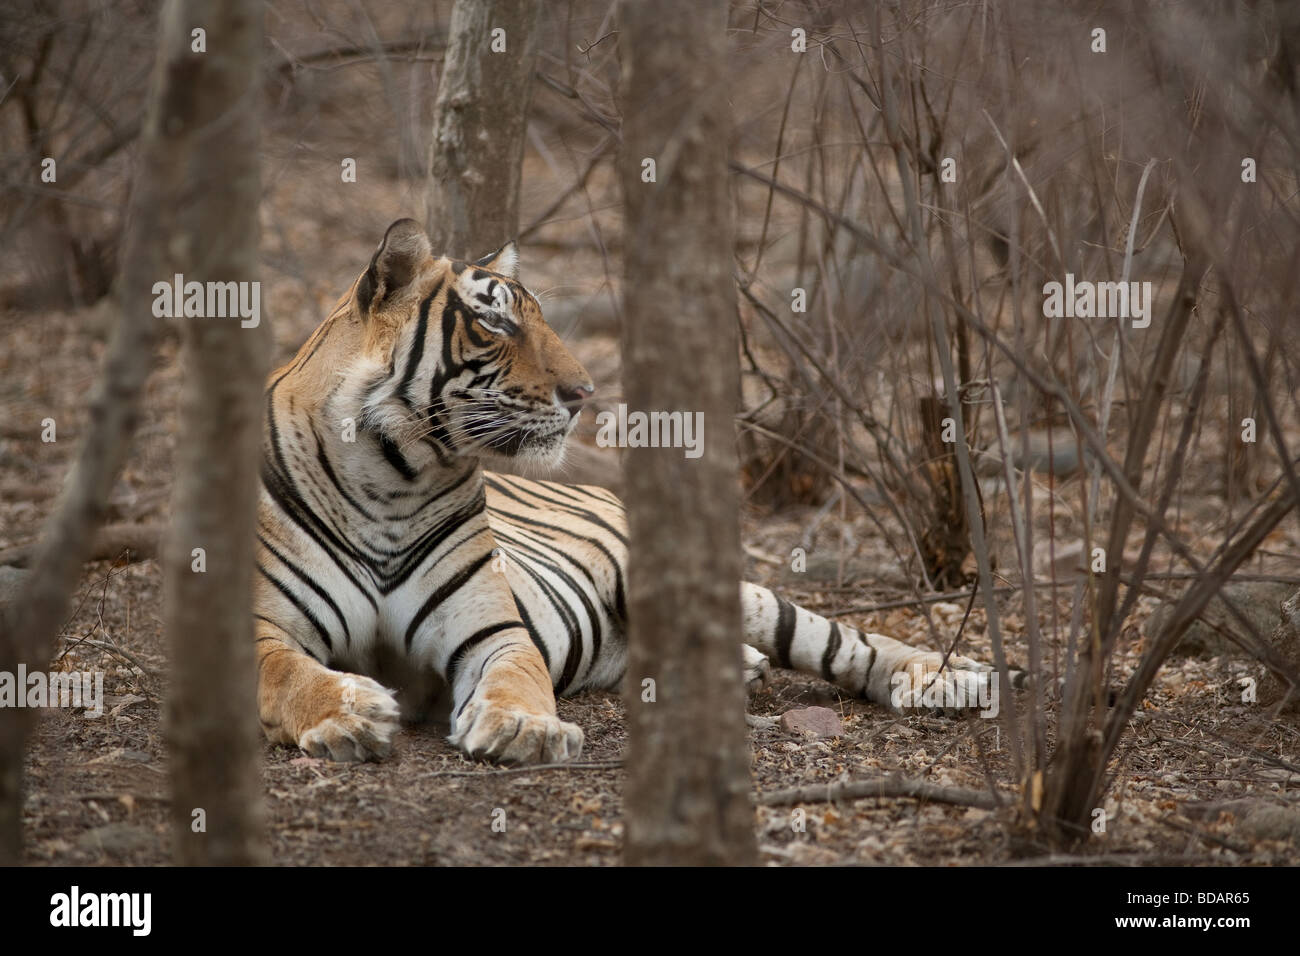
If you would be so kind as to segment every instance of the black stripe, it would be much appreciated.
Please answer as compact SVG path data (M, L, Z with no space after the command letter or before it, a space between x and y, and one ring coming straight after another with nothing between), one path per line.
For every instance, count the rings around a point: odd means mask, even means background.
M465 656L476 646L489 637L504 630L523 626L519 620L510 620L490 625L480 629L460 643L450 657L447 665L445 678L447 686L453 688L457 672Z
M823 655L821 668L824 679L832 683L835 679L833 668L833 662L841 647L842 639L838 622L831 622L827 646Z
M328 332L335 316L331 315L317 330L304 346L290 368L286 373L297 371L303 367L315 354L328 337Z
M427 559L429 555L443 544L452 534L466 525L474 517L485 509L485 503L480 495L441 520L417 539L407 548L401 561L392 569L381 575L380 590L386 596L406 581ZM475 528L471 533L470 537L480 533L483 529Z
M574 593L582 605L591 624L593 643L587 671L593 666L600 652L602 628L600 616L585 590L576 579L547 557L544 552L534 548L512 536L496 532L498 539L510 542L526 554L532 554L536 563L546 568ZM594 579L587 570L575 562L575 566L585 573L592 584L594 590L599 594L599 589L596 585ZM582 634L574 615L574 633L578 642L582 642ZM562 679L562 686L567 687L573 678L577 676L575 671L567 682ZM573 611L573 607L567 600L562 602L569 611ZM559 601L558 591L552 590L554 594L553 600ZM552 557L568 557L557 551ZM571 648L569 658L573 660L573 652ZM575 669L578 663L575 659L574 663Z
M500 645L486 656L481 664L477 678L462 702L455 712L455 719L459 720L460 716L473 698L478 686L491 663L499 655L519 646L513 642Z
M596 538L576 533L562 527L499 509L494 509L494 513L509 524L526 525L543 528L553 533L557 539L569 538L588 543L601 552L610 563L615 583L615 604L616 620L621 627L626 621L626 600L622 565L602 542Z
M386 434L379 434L379 443L385 459L405 480L410 481L417 477L419 472L410 465L397 446Z
M875 649L867 640L864 635L858 634L859 639L867 648L869 655L867 666L865 670L863 684L863 694L866 695L871 671L874 666L877 654Z
M340 569L374 607L378 608L373 598L353 573L340 559L339 555L345 555L359 562L365 563L356 551L338 537L310 508L302 498L292 480L280 446L279 431L274 412L274 392L283 376L268 388L266 398L266 412L269 436L274 462L263 460L261 475L263 485L282 511L324 550L328 553Z
M334 612L342 627L346 643L350 644L350 630L346 620L339 607L332 597L318 584L302 570L277 549L259 532L257 537L261 544L285 566L314 591Z
M532 642L537 648L541 655L549 676L550 670L550 661L548 649L540 637L527 611L523 601L515 594L515 603L525 628Z
M375 522L379 520L365 509L343 486L330 462L326 453L324 444L313 422L309 427L317 446L317 459L326 476L346 502L370 522Z
M571 486L563 486L555 483L547 482L538 482L551 494L567 500L573 502L575 507L582 507L582 501L571 493ZM511 482L517 486L519 482Z
M571 684L579 667L583 650L582 634L572 607L568 604L539 572L527 562L518 562L517 566L532 578L545 598L550 601L566 628L569 643L562 675L555 685L556 693L563 693ZM521 604L517 599L516 604L519 608Z
M284 514L320 547L372 606L377 609L375 600L349 567L340 558L340 554L346 555L358 561L362 559L318 519L286 481L273 471L269 464L264 462L261 474L263 486Z
M477 472L474 467L469 467L460 478L456 479L453 483L431 494L427 498L412 511L408 513L390 515L386 520L390 522L404 522L413 518L434 502L441 501L450 496ZM409 497L413 493L403 493L398 497ZM481 492L477 496L477 500L483 500Z
M408 357L407 363L397 393L407 398L407 391L423 353L427 327L428 316L431 304L441 289L444 279L440 277L429 296L421 302L418 322L414 339Z
M291 652L297 651L306 654L321 663L325 663L295 637L287 632L276 622L260 614L255 614L254 618L271 625L277 629L282 636L264 636L256 638L254 643L259 644L266 641L275 641L284 645L282 649ZM262 658L262 660L279 651L273 650ZM260 672L261 664L259 659L259 674Z
M612 492L602 487L586 485L567 484L563 486L565 492L571 495L578 494L606 505L622 510L623 506L619 498Z
M791 648L794 636L796 616L794 606L779 596L774 595L778 605L778 617L775 633L775 641L779 664L784 668L791 669Z
M427 616L437 607L469 581L492 557L489 551L462 569L429 596L410 622L405 637L405 647L409 654L414 635Z
M272 575L263 567L259 565L258 571L278 589L298 610L305 617L315 630L327 648L332 652L332 643L328 633L318 619L300 598L296 595L287 586Z
M605 530L626 546L629 542L625 534L592 512L546 497L535 490L515 484L515 488L555 507L563 513L579 517ZM494 474L488 474L486 478L488 485L506 497L513 499L530 508L535 508L536 506L506 489L499 476Z

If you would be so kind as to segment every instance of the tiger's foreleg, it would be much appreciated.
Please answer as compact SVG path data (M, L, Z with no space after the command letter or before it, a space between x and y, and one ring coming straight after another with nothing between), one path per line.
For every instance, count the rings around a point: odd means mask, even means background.
M558 719L551 677L540 655L522 627L504 630L449 664L448 680L454 692L450 742L473 757L509 764L558 762L580 756L584 735L578 726Z
M436 642L433 652L440 674L452 693L451 731L448 740L474 758L512 764L557 762L578 757L582 751L583 733L578 726L558 719L552 678L540 652L533 643L518 614L515 599L505 577L484 566L438 609L421 639ZM491 617L485 622L482 609L492 608Z
M286 630L260 617L255 622L259 714L264 733L272 743L295 744L310 755L340 761L359 761L384 758L391 752L393 735L398 727L398 706L390 691L368 677L331 670L305 652Z

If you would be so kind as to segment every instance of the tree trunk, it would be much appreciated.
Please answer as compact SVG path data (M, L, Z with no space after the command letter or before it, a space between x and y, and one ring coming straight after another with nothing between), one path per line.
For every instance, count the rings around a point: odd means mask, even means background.
M457 0L450 19L447 51L436 100L430 154L426 227L436 253L475 259L497 249L516 235L524 137L537 55L538 0Z
M267 325L250 318L205 316L182 318L184 376L172 525L166 545L165 621L173 665L166 723L171 767L173 854L177 863L216 865L264 862L266 850L261 801L261 742L257 716L251 599L263 385L270 342ZM260 62L263 11L258 0L186 0L169 5L163 32L164 48L188 47L191 26L201 23L207 31L207 52L183 57L172 73L182 72L186 80L168 98L168 122L183 125L184 151L174 160L186 166L189 193L177 210L177 269L189 281L257 283L258 261Z
M15 672L19 661L38 671L51 659L57 629L66 617L69 597L77 584L97 528L102 524L105 504L123 466L137 422L140 395L150 371L160 322L152 313L152 284L167 275L166 256L171 223L165 214L183 201L186 171L176 156L186 134L164 121L175 113L178 88L184 86L189 43L164 46L155 64L140 153L131 196L118 293L120 316L105 362L91 396L87 436L68 475L58 506L46 524L28 575L10 613L0 614L0 671ZM0 708L0 866L19 862L21 852L22 765L31 712L25 708Z
M621 165L625 203L624 380L629 411L664 410L704 416L703 455L688 459L683 448L633 448L625 458L631 549L628 603L630 655L626 694L629 730L626 859L629 864L749 864L756 858L741 670L738 583L740 566L734 412L738 391L736 313L727 158L729 111L726 80L727 6L723 0L671 0L665 3L624 5L620 14L624 138ZM647 183L645 159L655 160L655 181Z

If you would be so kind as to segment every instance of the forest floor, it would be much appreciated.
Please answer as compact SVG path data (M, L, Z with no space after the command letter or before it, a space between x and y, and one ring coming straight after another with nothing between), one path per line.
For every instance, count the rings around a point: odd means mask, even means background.
M1027 833L1012 839L1014 811L977 809L904 798L876 798L756 808L755 827L764 864L934 864L1091 863L1277 864L1299 859L1300 719L1241 701L1240 678L1260 674L1260 666L1222 646L1218 652L1171 657L1121 743L1104 805L1106 828L1067 856L1054 855ZM580 725L587 738L582 760L571 767L504 769L473 763L451 747L438 727L403 728L390 760L358 765L331 764L279 745L265 747L264 778L272 860L279 865L616 864L621 855L624 705L617 693L589 693L559 702L559 716ZM159 563L123 557L89 564L59 643L59 668L104 672L105 712L98 719L74 710L42 710L27 763L26 859L33 864L165 864L171 859L164 709L168 673ZM836 710L844 727L838 736L811 740L773 726L749 731L755 793L895 773L937 785L1019 793L1012 744L1000 720L898 717L807 676L776 670L771 685L750 699L750 712L767 717L815 704ZM86 422L86 398L107 341L110 311L104 308L0 314L0 550L33 541L48 514ZM810 609L826 613L911 597L910 583L873 524L801 505L770 514L747 508L744 523L748 575ZM273 318L276 364L288 359L365 263L385 223L358 231L339 208L323 207L306 218L271 194L264 257L271 269L263 313ZM603 258L558 243L538 258L539 242L523 262L530 289L558 290L542 301L549 317L602 388L618 375L616 324ZM163 342L130 461L110 502L108 522L158 524L167 518L179 369L174 331ZM935 648L923 608L914 605L848 613L840 620ZM1124 633L1111 682L1116 687L1132 672L1147 639L1141 627L1156 603L1143 597ZM1251 564L1256 573L1295 574L1300 544L1289 524L1265 542L1271 557ZM998 596L1009 659L1027 661L1025 613L1020 593ZM977 602L964 629L960 653L988 661L992 656L983 607ZM1037 613L1043 626L1070 618L1070 588L1041 592ZM928 607L940 641L951 641L966 607L941 601ZM1220 514L1224 504L1209 496L1185 504L1184 528ZM793 542L809 546L809 568L803 575L787 571ZM57 422L57 442L39 439L46 417ZM562 477L600 482L578 465ZM1044 652L1054 667L1064 650L1049 641ZM375 195L374 208L394 208L390 196Z
M1123 742L1106 803L1107 829L1070 857L1055 857L1031 839L1010 839L1012 810L992 811L906 799L865 799L757 808L754 821L765 863L939 865L1074 862L1118 864L1279 864L1296 862L1295 831L1260 831L1260 808L1295 808L1297 720L1276 720L1237 701L1238 663L1218 657L1173 659ZM392 758L380 763L342 765L308 757L294 748L267 745L263 772L273 862L286 865L613 864L621 859L624 704L615 692L594 692L559 701L560 716L581 726L587 738L581 761L571 766L505 769L474 763L450 746L437 726L406 727L399 733ZM84 602L65 633L63 667L105 671L105 714L97 719L74 710L43 710L27 763L26 858L30 863L160 865L169 862L167 757L162 713L167 667L161 618L161 570L148 559L115 570L105 561L88 568L83 587ZM897 717L806 675L777 670L770 686L750 699L751 713L775 716L796 707L828 706L842 717L842 735L808 740L776 727L749 731L755 793L894 773L943 786L1015 790L1011 750L996 720ZM989 656L976 621L967 653ZM72 645L86 633L113 650ZM816 594L786 591L814 607Z
M1011 840L1012 809L993 811L897 798L758 807L754 820L763 862L775 864L991 864L1021 862L1260 864L1296 862L1296 832L1260 830L1260 808L1295 808L1299 722L1241 702L1237 680L1259 666L1226 654L1171 658L1122 744L1105 804L1107 828L1069 857L1054 857L1030 837ZM583 760L571 767L507 770L473 763L451 747L438 727L403 728L392 757L381 763L339 765L307 757L292 747L266 746L264 772L272 860L279 864L613 864L619 862L622 833L623 702L616 693L589 693L559 702L559 714L586 732ZM126 560L89 564L60 644L60 668L105 672L105 714L97 719L75 710L42 710L27 765L26 852L29 863L161 865L169 861L167 757L162 712L168 669L162 625L162 572L157 560ZM833 708L844 722L842 735L810 740L775 727L750 730L755 792L894 773L944 786L1017 790L1011 746L998 720L897 717L808 676L775 670L772 684L751 699L750 712L771 717L810 704ZM0 320L5 343L0 371L13 404L18 388L59 422L58 453L35 437L28 415L8 419L3 440L5 494L0 506L0 549L32 540L48 511L82 419L84 395L102 344L87 314L52 315L37 328L25 319ZM790 544L826 518L805 507L775 515L747 514L745 536L749 577L772 585L805 607L826 612L907 595L890 556L863 521L853 525L858 541L841 573L833 550L818 552L803 576L784 570ZM113 500L109 521L159 521L165 516L169 477L171 403L180 372L166 353L151 387L140 442ZM845 616L849 623L932 646L921 610L913 606ZM999 597L1011 660L1026 660L1022 604L1015 593ZM991 660L983 608L977 603L966 626L962 653ZM1144 598L1120 651L1119 670L1133 668L1145 640L1140 625L1152 604ZM944 602L930 605L936 627L946 642L966 608ZM1070 613L1064 593L1057 607L1040 602L1041 620Z

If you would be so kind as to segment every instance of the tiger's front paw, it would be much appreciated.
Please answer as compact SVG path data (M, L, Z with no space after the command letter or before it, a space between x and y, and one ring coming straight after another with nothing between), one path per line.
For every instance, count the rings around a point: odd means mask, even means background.
M370 678L359 675L330 672L322 677L319 693L326 698L326 715L298 736L297 742L300 748L312 756L340 762L357 762L382 759L391 753L393 736L398 728L399 707L391 692Z
M584 738L581 728L554 716L530 713L481 701L471 702L456 721L449 741L472 757L507 764L555 763L578 758L581 754Z

